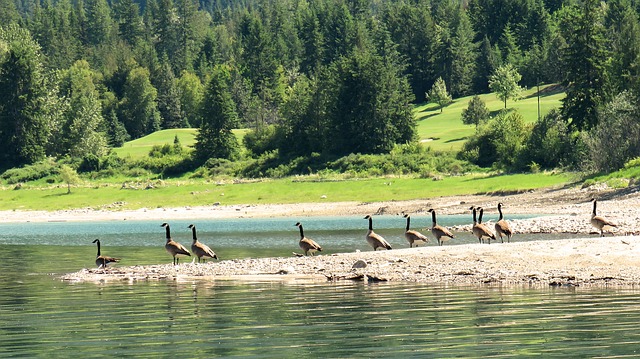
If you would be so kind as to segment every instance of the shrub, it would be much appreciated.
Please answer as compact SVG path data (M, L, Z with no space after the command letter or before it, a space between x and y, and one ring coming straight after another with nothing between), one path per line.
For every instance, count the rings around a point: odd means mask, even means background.
M5 171L0 178L7 181L8 184L14 184L41 179L49 176L57 174L57 168L53 159L47 159L37 163L19 168L15 168Z

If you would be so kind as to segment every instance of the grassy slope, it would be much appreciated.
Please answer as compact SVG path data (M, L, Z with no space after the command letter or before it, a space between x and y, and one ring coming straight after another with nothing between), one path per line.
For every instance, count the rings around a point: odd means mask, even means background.
M139 159L147 156L154 145L173 144L175 136L177 136L181 144L186 147L192 147L195 143L195 137L198 130L194 128L185 128L181 129L170 129L158 131L138 139L127 142L121 147L112 149L119 156L124 158ZM240 142L242 138L247 131L243 129L233 130Z
M440 151L455 151L460 149L467 138L474 133L475 129L474 125L463 125L461 118L461 114L473 96L455 99L453 103L445 107L441 114L438 105L430 103L418 106L414 110L418 125L417 129L419 137L426 145ZM537 119L537 98L535 88L523 92L522 97L519 101L507 101L507 108L517 110L524 118L525 122L534 123ZM559 108L565 92L553 92L554 85L541 87L540 110L542 117L553 108ZM504 108L504 103L493 94L484 94L479 96L485 103L490 111L496 112Z
M139 189L121 189L121 184L89 185L73 188L71 194L67 194L65 185L42 188L30 188L0 191L0 210L53 210L77 208L108 208L116 202L124 202L123 208L132 209L208 205L218 202L225 205L241 204L291 203L330 201L356 201L361 202L431 198L450 195L458 195L541 188L565 184L573 180L569 174L550 174L541 173L502 176L472 175L446 178L440 181L434 181L430 179L392 178L356 179L340 181L312 181L301 179L281 179L239 184L219 184L202 181L184 181L172 180L154 184L154 189L144 189L146 183L139 184Z

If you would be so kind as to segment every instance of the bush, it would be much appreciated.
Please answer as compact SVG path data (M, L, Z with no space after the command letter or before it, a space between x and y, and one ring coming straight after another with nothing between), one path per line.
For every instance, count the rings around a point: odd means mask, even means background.
M38 162L32 165L24 166L25 167L11 169L4 172L1 177L2 179L7 181L8 184L14 184L41 179L49 176L57 174L57 167L53 159L46 159L46 160Z
M281 147L280 144L281 144L283 136L275 125L267 125L269 126L264 126L246 133L243 139L243 143L246 149L251 152L255 156L259 156L267 152L273 151Z
M637 119L639 115L638 106L634 96L628 92L623 92L617 96L599 112L599 124L589 132L586 141L589 153L590 167L584 169L608 172L622 168L628 160L640 156L640 124Z
M519 161L520 154L523 150L525 141L529 137L530 129L524 122L522 116L516 112L507 113L502 111L500 114L491 120L470 138L464 146L458 158L463 160L467 160L481 167L495 167L510 170L514 170L521 169L522 166Z
M553 110L535 123L528 139L524 150L521 154L520 163L535 163L538 169L551 169L561 167L571 166L573 162L574 143L566 121L562 117L558 110ZM534 168L529 167L533 172Z

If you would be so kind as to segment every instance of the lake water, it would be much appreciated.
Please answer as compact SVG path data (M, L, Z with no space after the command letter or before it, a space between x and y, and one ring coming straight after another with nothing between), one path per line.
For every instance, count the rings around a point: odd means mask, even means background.
M638 289L456 287L405 283L300 282L236 281L161 281L129 283L70 283L61 281L58 275L94 266L95 246L90 241L100 237L105 255L122 257L122 265L170 263L172 258L164 251L164 230L158 222L127 221L0 224L0 230L0 357L221 357L240 356L257 358L378 357L510 357L515 356L636 357L640 346L640 303ZM328 253L369 249L364 238L368 222L359 217L345 218L298 218L213 220L196 222L200 239L211 246L224 259L248 257L287 256L298 250L296 221L302 221L306 234L321 243ZM376 216L373 227L396 247L408 247L402 235L404 220L396 216ZM191 236L187 221L171 221L173 238L188 246ZM440 221L446 225L466 223L469 216L444 216ZM459 233L450 243L477 243L471 235ZM412 228L430 227L430 218L412 218ZM515 236L514 240L554 240L558 236Z

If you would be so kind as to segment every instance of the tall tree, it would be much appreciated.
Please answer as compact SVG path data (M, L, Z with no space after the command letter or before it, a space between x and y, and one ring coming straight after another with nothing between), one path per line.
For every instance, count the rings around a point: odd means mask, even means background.
M56 136L58 147L58 154L81 158L90 154L99 157L106 153L107 145L107 138L103 131L105 127L99 95L94 84L94 74L85 60L79 60L62 74L60 89L61 93L68 101L68 105L64 112L61 126L57 130Z
M563 100L562 111L566 119L570 121L571 127L579 130L593 128L598 122L597 111L599 106L605 102L605 66L606 56L604 44L601 7L599 0L586 0L566 13L566 24L564 36L569 44L566 52L565 63L570 64L567 68L567 75L565 81L567 87L566 96Z
M412 116L410 103L413 99L407 82L394 62L385 62L383 58L365 47L355 51L349 56L337 62L332 73L330 96L327 113L329 123L326 135L329 153L340 155L352 153L381 153L390 151L395 144L413 141L415 134L415 123Z
M180 100L180 96L173 71L166 56L160 67L154 71L154 85L158 92L157 97L158 108L162 121L161 127L164 129L186 127L186 122L183 117Z
M86 8L86 37L89 45L99 45L107 42L112 39L112 33L114 24L111 15L111 9L105 0L86 0L85 4Z
M497 46L493 46L488 38L486 36L480 44L479 55L476 64L476 72L474 82L474 89L476 93L486 93L489 89L489 79L490 77L502 63L500 50Z
M199 78L194 74L187 71L183 71L182 76L177 81L177 85L180 101L182 111L182 115L187 126L200 127L200 117L197 115L204 96L204 87Z
M0 141L3 145L3 149L0 153L0 167L4 169L27 164L43 159L46 153L45 148L49 135L49 129L54 126L57 120L57 100L54 95L55 91L54 85L48 81L42 63L42 57L39 46L31 37L27 30L20 28L14 23L5 28L0 26Z
M468 17L465 11L461 10L458 13L458 19L456 28L451 43L449 51L452 59L451 68L451 74L449 82L452 95L456 97L468 95L472 89L476 63L477 53L477 47L473 41L475 35Z
M149 72L146 68L136 67L131 70L127 75L123 90L123 96L119 105L120 119L122 119L129 135L135 139L151 133L160 129L160 117L156 102L157 94L157 90L152 86L149 76Z
M238 154L238 143L236 138L232 131L238 124L238 120L234 104L229 91L227 83L229 79L229 74L227 69L221 66L217 66L214 70L207 85L203 102L200 110L201 124L196 136L195 151L194 155L197 162L203 163L210 158L215 158L232 159Z

